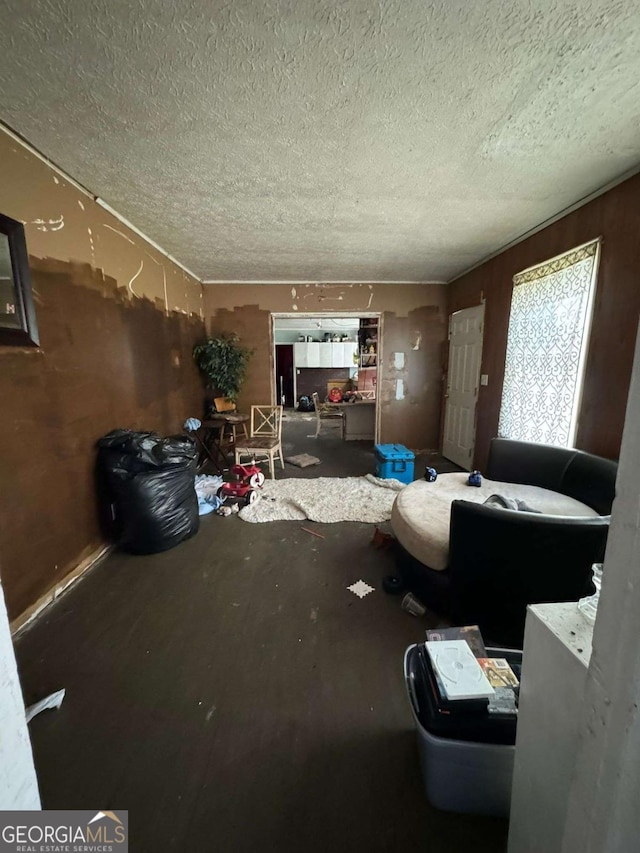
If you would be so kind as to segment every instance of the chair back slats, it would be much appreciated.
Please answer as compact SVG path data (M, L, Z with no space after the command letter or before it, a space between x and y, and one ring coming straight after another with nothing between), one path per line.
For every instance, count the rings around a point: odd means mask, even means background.
M321 405L319 400L319 396L317 392L312 392L312 399L316 415L317 428L318 432L320 428L321 408Z
M256 438L260 437L281 439L282 419L283 406L266 406L252 405L251 410L251 436Z
M321 428L321 422L329 419L336 420L343 420L343 414L340 408L332 406L326 403L320 403L318 392L312 392L312 398L316 414L316 431L315 438L319 436Z
M268 461L271 478L275 480L274 460L277 455L284 471L284 461L281 442L282 420L283 406L251 405L251 437L244 440L240 439L235 446L235 462L240 464L245 456L255 462Z

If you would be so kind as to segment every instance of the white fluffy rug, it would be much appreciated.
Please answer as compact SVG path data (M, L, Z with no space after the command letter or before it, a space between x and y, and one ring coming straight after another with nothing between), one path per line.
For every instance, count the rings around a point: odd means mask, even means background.
M246 522L258 523L279 520L299 520L308 519L323 523L350 521L377 523L388 520L391 515L391 508L398 493L405 485L396 479L379 479L370 474L362 477L267 480L257 501L241 510L238 516Z

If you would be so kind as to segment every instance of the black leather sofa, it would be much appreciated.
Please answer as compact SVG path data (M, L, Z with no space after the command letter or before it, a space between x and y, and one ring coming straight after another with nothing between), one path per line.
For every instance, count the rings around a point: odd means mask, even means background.
M599 517L572 517L513 511L463 500L452 501L450 521L449 568L442 572L436 572L421 564L399 546L399 568L405 582L429 607L447 616L456 624L479 624L484 637L491 643L521 648L527 605L532 603L576 600L592 591L591 564L603 561L615 488L618 463L577 450L497 438L492 441L486 476L491 480L538 486L565 494L587 504L598 513Z

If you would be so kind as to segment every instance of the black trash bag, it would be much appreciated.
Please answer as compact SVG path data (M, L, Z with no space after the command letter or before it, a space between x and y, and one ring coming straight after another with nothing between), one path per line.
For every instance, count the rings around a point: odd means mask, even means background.
M315 407L311 396L303 395L298 398L298 405L297 407L298 411L307 412L311 412L315 411Z
M121 476L125 477L139 472L174 464L182 465L190 460L197 459L197 450L194 440L188 435L171 436L164 438L154 432L134 432L123 428L109 433L98 441L99 450L107 452L110 460L110 467Z
M169 549L196 533L199 527L198 503L194 485L194 478L198 455L197 446L191 436L181 435L164 438L155 433L114 430L98 441L98 473L102 499L108 501L111 519L109 535L123 550L139 554L154 553Z

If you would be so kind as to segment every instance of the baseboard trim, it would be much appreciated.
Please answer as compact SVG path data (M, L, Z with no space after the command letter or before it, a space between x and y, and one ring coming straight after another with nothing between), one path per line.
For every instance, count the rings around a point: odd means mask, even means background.
M91 569L104 559L113 549L113 545L103 545L84 559L60 581L53 586L10 623L10 632L14 637L28 626L51 604L67 591Z

